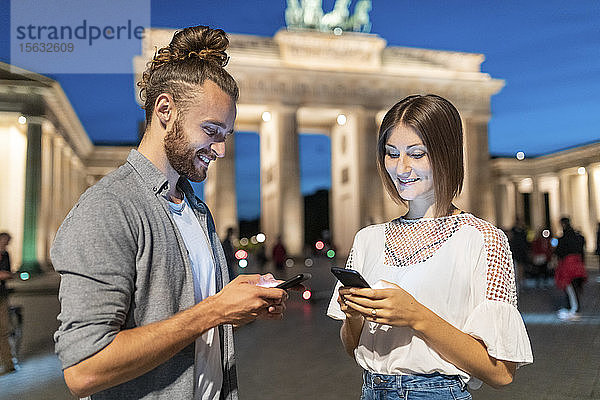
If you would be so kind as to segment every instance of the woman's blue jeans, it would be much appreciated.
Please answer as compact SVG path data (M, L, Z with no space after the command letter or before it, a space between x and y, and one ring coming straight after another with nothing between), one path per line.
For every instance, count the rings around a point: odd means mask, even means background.
M465 385L458 376L454 376L442 375L438 373L418 375L390 375L378 374L365 371L363 375L363 383L361 400L471 400L472 398Z

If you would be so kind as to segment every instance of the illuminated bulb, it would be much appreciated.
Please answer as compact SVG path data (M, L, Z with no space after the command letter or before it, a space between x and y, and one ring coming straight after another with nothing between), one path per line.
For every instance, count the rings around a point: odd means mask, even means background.
M577 171L579 175L583 175L587 172L586 171L585 167L579 167Z
M312 294L310 290L305 290L302 295L303 299L308 300L311 298Z
M343 30L339 27L337 27L333 29L333 31L334 35L339 36L341 36L343 32Z
M327 257L332 258L336 257L335 256L335 251L331 249L327 251Z
M343 114L339 114L337 117L337 124L341 126L345 125L347 121L347 119L345 115Z
M318 250L322 250L324 247L324 243L320 240L315 243L315 248Z
M266 240L266 236L262 233L258 233L256 236L256 240L260 243L262 243Z
M550 235L550 231L548 229L544 229L542 232L542 236L545 238L548 238Z
M29 273L25 272L21 272L23 273L20 273L20 276L21 280L28 280L30 277Z
M241 261L240 259L238 263L240 268L246 268L248 264L248 261L246 259L242 259Z
M271 113L267 111L266 111L262 113L262 120L265 122L269 122L271 119Z
M27 122L27 118L24 116L20 116L18 119L18 123L22 125L26 124Z
M520 151L516 153L516 158L517 160L521 160L525 159L525 153L522 151Z

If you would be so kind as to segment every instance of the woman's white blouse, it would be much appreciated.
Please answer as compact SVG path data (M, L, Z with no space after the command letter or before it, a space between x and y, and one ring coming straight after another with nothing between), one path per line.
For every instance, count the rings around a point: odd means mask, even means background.
M514 272L511 254L505 234L489 223L465 213L447 217L412 220L400 219L364 228L356 234L346 267L359 271L371 286L382 280L397 284L412 295L415 299L460 330L484 342L489 354L496 359L515 362L519 366L534 362L527 331L517 307ZM381 374L425 374L437 372L448 375L458 375L474 389L481 387L481 382L442 358L408 327L392 327L366 321L355 354L356 361L364 369ZM336 319L346 318L337 304L339 281L330 302L327 314Z

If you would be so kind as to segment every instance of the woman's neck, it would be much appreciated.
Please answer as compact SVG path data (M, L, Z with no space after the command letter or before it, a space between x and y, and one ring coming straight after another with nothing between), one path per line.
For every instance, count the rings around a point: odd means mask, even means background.
M404 217L406 219L432 218L437 216L436 213L436 205L435 201L423 201L413 200L408 202L408 210ZM452 215L459 212L459 211L452 203L446 215Z

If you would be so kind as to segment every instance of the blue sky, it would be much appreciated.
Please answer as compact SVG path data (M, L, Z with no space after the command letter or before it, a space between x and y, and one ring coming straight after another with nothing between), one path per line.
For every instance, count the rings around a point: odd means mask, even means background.
M506 80L506 85L499 94L492 98L492 118L489 125L489 147L491 155L510 156L521 150L533 156L600 140L600 1L514 0L392 1L373 0L372 32L386 39L389 45L484 53L486 58L481 68L493 77ZM73 75L60 74L52 76L61 83L91 139L97 143L135 141L138 121L144 117L134 98L133 79L131 74L79 74ZM156 0L151 2L151 22L153 27L180 27L202 24L223 28L227 32L271 36L284 26L285 0L248 1L240 0ZM302 191L307 193L329 185L328 177L324 177L323 168L328 168L328 143L325 137L301 135L301 160L319 160L320 164L302 163ZM237 139L247 145L237 147L238 170L238 191L246 198L258 198L258 173L248 173L258 166L258 136L241 133ZM0 34L2 38L10 38L9 0L0 0ZM253 216L258 209L254 201L242 200L239 205L239 215ZM0 60L10 62L10 53L8 40L0 40ZM333 8L334 0L323 0L323 7L326 12Z

